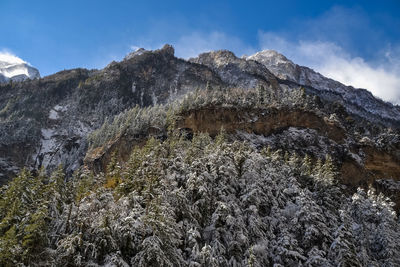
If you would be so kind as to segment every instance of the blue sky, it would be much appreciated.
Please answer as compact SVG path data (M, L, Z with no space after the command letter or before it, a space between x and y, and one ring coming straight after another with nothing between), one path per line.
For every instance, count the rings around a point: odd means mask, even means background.
M177 56L185 58L196 56L200 52L218 49L230 49L238 55L250 54L263 49L274 49L284 54L296 63L309 66L325 75L354 86L367 88L383 99L398 103L400 98L400 1L370 1L366 0L354 1L216 1L112 1L90 0L50 1L40 0L36 1L0 0L0 53L14 54L38 68L43 76L62 70L76 67L101 68L113 60L120 60L133 49L140 47L155 49L166 43L174 44Z

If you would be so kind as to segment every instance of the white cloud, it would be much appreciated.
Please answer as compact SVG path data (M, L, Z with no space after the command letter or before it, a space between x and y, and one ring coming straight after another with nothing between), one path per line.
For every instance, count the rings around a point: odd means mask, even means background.
M10 52L6 50L1 50L0 53L0 62L2 61L11 64L17 64L28 63L26 62L20 58L16 56Z
M341 47L331 42L325 42L308 40L290 41L274 33L265 33L261 32L259 35L261 49L273 49L283 54L296 63L310 67L328 77L341 82L347 85L351 85L357 88L364 88L369 90L376 96L384 100L399 104L400 100L400 49L392 49L382 52L384 56L380 58L379 62L371 62L359 57L353 57Z
M26 63L26 64L30 64L20 58L16 56L7 50L1 50L0 53L0 74L6 77L10 78L19 75L23 74L29 76L27 68L13 68L14 65Z

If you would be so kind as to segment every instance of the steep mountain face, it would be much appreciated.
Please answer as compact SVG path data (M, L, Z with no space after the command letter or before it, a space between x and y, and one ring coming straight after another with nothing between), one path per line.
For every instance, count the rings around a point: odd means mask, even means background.
M232 87L247 88L255 88L260 86L264 86L277 91L279 87L278 82L272 73L260 63L252 61L246 61L236 57L232 52L224 50L207 53L204 53L195 58L188 60L191 62L197 63L208 67L217 73L225 83Z
M3 61L0 57L0 83L2 83L10 81L22 81L28 79L35 79L40 78L40 74L38 70L27 63L20 60L14 61L16 60L8 60L8 62L5 58Z
M154 51L139 50L127 55L123 61L110 63L104 70L90 70L78 69L62 72L36 80L0 86L1 145L0 150L0 172L4 181L13 176L24 166L36 169L43 167L50 171L62 164L69 175L82 165L84 158L88 166L96 166L96 170L104 170L115 147L127 146L125 156L135 144L143 142L127 135L95 150L88 148L88 135L104 123L111 123L113 117L135 106L146 107L177 101L183 96L199 89L210 93L218 91L226 92L230 87L257 92L251 97L272 99L284 107L274 112L281 115L266 116L272 109L241 110L238 104L233 104L234 109L218 109L218 102L209 102L213 109L207 107L181 114L184 119L178 122L179 127L195 131L215 133L222 127L229 129L232 134L242 131L268 137L256 145L292 150L303 155L308 152L316 158L321 158L330 151L339 151L336 158L347 182L354 185L366 179L366 166L381 178L388 176L396 179L400 168L398 151L388 147L397 146L384 130L388 125L397 128L399 108L375 98L365 90L348 87L327 78L307 68L296 65L278 53L271 51L263 51L247 58L238 58L230 51L218 51L205 53L187 61L174 57L174 49L167 45L162 49ZM323 140L314 145L314 150L310 141L295 146L288 147L294 132L314 128L313 140ZM302 98L309 97L309 105L293 111L291 94L301 102ZM375 158L389 160L391 168L385 171L385 165L373 164ZM237 138L254 141L252 136L238 134ZM157 135L165 135L161 129L149 130ZM249 114L238 118L235 113ZM271 141L278 135L280 142ZM243 96L236 92L238 99ZM304 91L299 90L301 86L305 87ZM142 132L144 137L149 133ZM366 138L372 142L365 142Z
M1 159L0 172L3 179L12 176L23 166L29 166L36 169L42 166L51 170L62 164L69 173L81 166L87 147L87 135L92 131L102 125L106 118L111 118L123 111L136 105L143 107L165 103L195 88L205 88L207 84L225 86L220 78L212 71L206 67L181 60L174 57L174 49L170 46L166 46L158 51L147 51L130 55L120 63L113 62L104 69L91 71L80 69L65 71L36 80L10 84L0 85L1 94L0 99L1 115L0 130L2 132L0 154Z

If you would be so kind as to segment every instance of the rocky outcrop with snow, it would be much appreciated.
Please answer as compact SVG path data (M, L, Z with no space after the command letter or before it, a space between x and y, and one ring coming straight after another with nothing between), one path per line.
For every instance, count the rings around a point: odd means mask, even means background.
M371 119L372 118L378 121L385 119L389 121L399 121L400 115L400 107L376 98L368 91L364 89L357 89L326 77L315 71L307 67L297 65L288 59L283 55L273 50L265 50L244 58L258 62L269 69L275 76L282 80L300 85L308 88L314 91L323 98L341 103L349 112L354 113L362 117Z
M6 54L0 54L0 83L4 82L13 81L22 81L28 79L33 79L40 78L40 75L39 71L28 63L19 58L12 55Z

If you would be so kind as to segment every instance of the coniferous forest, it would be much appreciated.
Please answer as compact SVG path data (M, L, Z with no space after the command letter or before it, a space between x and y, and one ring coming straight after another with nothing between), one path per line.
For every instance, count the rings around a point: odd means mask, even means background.
M301 157L268 148L258 150L246 142L231 141L223 130L214 139L206 134L195 134L191 139L179 132L171 130L167 139L161 141L151 137L144 146L134 148L127 162L118 162L114 156L107 167L107 171L96 175L84 169L67 179L61 168L50 175L42 171L35 173L24 170L8 184L1 188L0 209L0 266L7 266L184 266L400 266L399 226L397 217L389 200L371 190L360 189L349 195L336 180L338 174L330 157L314 162L309 156Z

